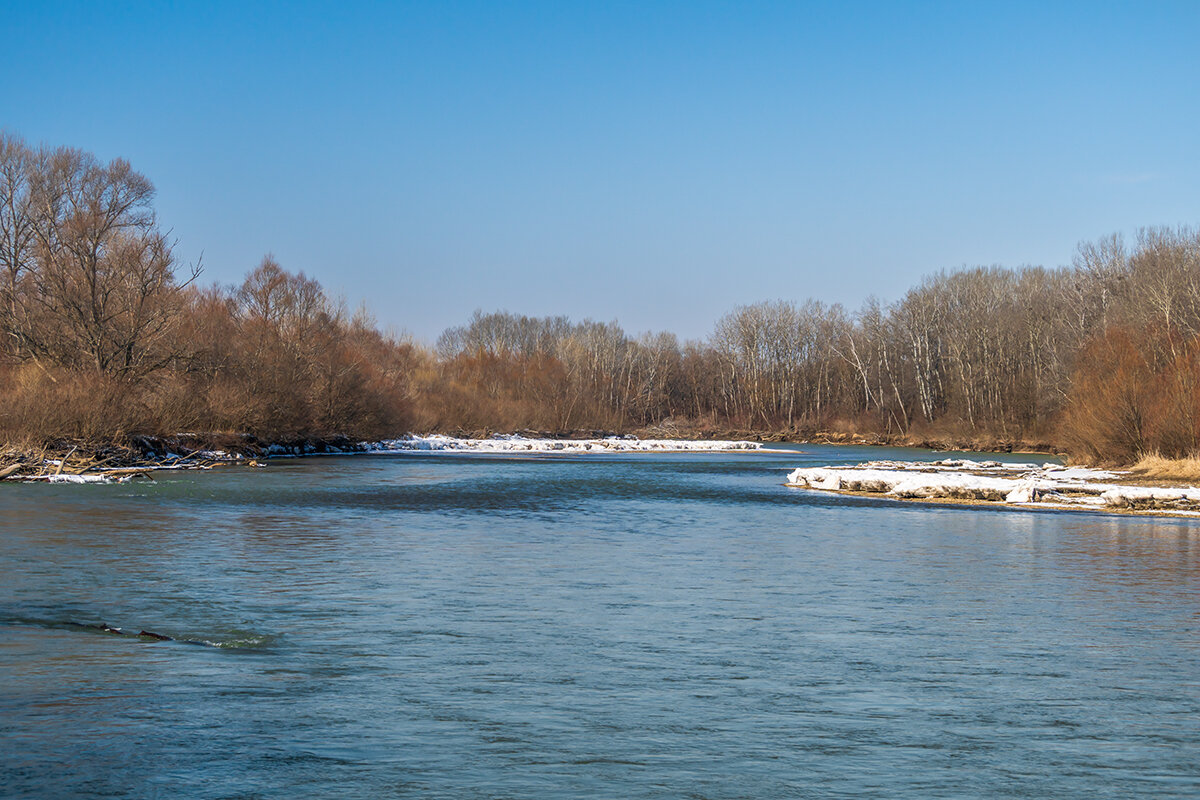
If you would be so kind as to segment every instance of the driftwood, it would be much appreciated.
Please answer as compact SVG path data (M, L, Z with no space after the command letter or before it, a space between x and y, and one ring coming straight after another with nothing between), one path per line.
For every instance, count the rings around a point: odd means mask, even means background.
M261 466L261 450L255 446L231 447L225 452L236 454L215 458L202 446L207 442L197 441L193 447L185 440L140 439L140 444L90 443L63 441L26 448L7 443L0 447L0 481L20 482L69 480L71 476L83 476L87 479L102 475L117 481L139 476L153 481L155 472L162 470L209 470L217 466Z
M114 457L110 457L99 461L94 458L89 459L81 465L66 469L68 473L78 475L82 474L101 464L111 461Z
M55 474L56 476L61 474L69 458L78 448L77 446L73 446L69 452L60 460Z

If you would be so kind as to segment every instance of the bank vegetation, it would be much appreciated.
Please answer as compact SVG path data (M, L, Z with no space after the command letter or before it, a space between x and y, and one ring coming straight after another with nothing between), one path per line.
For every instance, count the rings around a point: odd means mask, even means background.
M105 162L80 149L33 147L14 135L0 135L0 437L26 447L55 441L114 442L180 433L237 434L268 442L323 437L379 438L408 432L597 431L653 430L661 435L755 434L794 438L859 434L885 441L1012 444L1044 443L1091 462L1132 463L1147 455L1174 460L1200 453L1200 235L1190 228L1146 228L1128 245L1118 235L1082 245L1066 268L978 266L931 274L893 303L870 299L855 311L814 300L765 302L736 308L717 321L706 340L681 342L671 333L632 335L615 323L479 312L429 346L385 333L363 312L352 313L308 275L290 272L268 255L236 286L205 285L200 265L181 265L153 207L154 186L123 159Z

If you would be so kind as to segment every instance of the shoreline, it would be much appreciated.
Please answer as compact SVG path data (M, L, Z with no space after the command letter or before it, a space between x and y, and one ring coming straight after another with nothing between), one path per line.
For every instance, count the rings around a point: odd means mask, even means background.
M992 435L910 434L843 432L823 430L761 430L717 427L705 428L681 427L660 425L634 429L633 434L650 438L656 436L685 439L744 439L761 442L828 445L833 446L899 447L930 450L936 452L1019 453L1065 457L1065 451L1053 442L1043 439L1029 439L1022 437L1005 437Z
M58 474L73 475L122 470L203 469L228 465L248 465L274 457L356 453L377 448L372 445L396 439L345 436L341 434L265 438L245 433L212 432L165 435L136 434L96 440L68 437L32 444L11 442L0 448L0 480L19 478L44 478ZM500 432L489 428L425 433L418 436L482 440L512 437L570 442L600 439L630 439L687 442L710 441L741 441L765 445L776 444L821 445L843 447L903 447L932 451L1063 456L1062 450L1047 442L1017 438L936 436L800 430L770 430L668 423L623 430L596 429L554 430L518 429Z
M109 483L152 478L155 472L210 470L219 466L264 467L269 459L368 454L436 454L535 455L671 453L702 452L755 452L768 449L751 440L654 439L600 432L601 436L532 438L519 434L498 435L484 439L465 439L438 434L412 435L364 442L341 436L263 441L251 436L183 434L172 437L131 437L128 442L95 444L64 442L39 448L7 447L0 451L0 482L47 483Z
M987 509L1002 513L1032 512L1073 514L1090 513L1124 516L1200 520L1200 511L1156 509L1141 509L1110 507L1091 507L1053 504L1049 503L1014 505L994 501L957 498L903 498L885 493L844 490L825 490L798 487L786 483L782 485L816 493L885 501L901 506L939 506Z
M895 501L985 507L1001 510L1060 511L1071 512L1089 511L1137 516L1200 518L1200 488L1181 481L1155 480L1128 470L1111 470L1062 466L1048 463L1040 465L947 459L928 462L871 461L852 466L803 467L790 472L784 485L801 490Z

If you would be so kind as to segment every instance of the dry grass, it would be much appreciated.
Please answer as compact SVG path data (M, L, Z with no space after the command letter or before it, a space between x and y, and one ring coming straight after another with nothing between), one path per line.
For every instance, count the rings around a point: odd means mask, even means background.
M1200 482L1200 454L1194 454L1185 458L1174 459L1164 457L1156 453L1151 453L1142 456L1132 469L1133 473L1139 476L1158 480Z

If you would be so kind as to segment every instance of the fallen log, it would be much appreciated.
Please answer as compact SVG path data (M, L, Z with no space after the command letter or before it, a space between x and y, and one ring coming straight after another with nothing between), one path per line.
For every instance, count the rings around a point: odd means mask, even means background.
M60 475L66 465L67 461L70 457L78 448L77 446L73 446L63 458L59 461L55 475Z
M122 468L117 468L98 470L98 474L105 476L143 476L148 478L152 478L151 474L154 470L147 467L124 467Z

